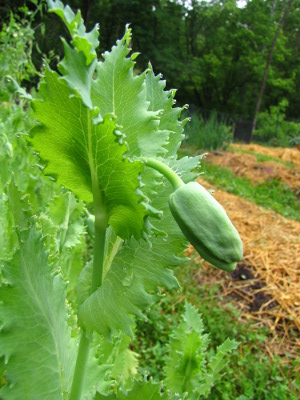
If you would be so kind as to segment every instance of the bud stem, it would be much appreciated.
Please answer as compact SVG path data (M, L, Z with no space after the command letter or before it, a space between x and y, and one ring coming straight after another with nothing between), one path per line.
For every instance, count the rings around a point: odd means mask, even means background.
M175 171L165 164L157 159L151 158L144 158L142 159L147 166L152 168L156 170L166 177L172 185L174 189L175 190L184 185L184 183L181 178L177 175Z

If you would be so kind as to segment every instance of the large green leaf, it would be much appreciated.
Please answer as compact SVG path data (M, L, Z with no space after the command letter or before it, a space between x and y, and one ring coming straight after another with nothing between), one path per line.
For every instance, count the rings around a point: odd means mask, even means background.
M65 290L66 285L60 275L53 275L47 261L48 254L45 249L41 233L33 229L19 233L22 245L16 252L11 261L5 262L2 271L4 283L0 289L0 319L1 323L0 342L0 357L4 357L7 380L7 384L0 389L0 396L7 400L41 400L55 400L64 399L70 389L73 377L74 367L78 349L77 340L71 332L67 322L69 315L66 306ZM106 363L100 366L96 354L96 348L93 344L89 357L83 391L84 400L92 400L97 390L102 393L108 392L111 385L108 375L112 367Z
M118 133L114 119L111 115L106 115L103 121L97 124L93 123L93 113L83 105L81 99L76 97L70 98L72 91L64 81L54 72L47 69L45 79L40 88L40 100L33 101L34 114L41 123L32 130L32 143L43 159L47 161L45 173L55 176L60 183L71 190L81 199L88 202L93 201L93 196L100 196L107 213L109 222L119 236L126 238L132 236L140 237L144 228L144 218L147 212L139 201L136 190L139 185L138 177L142 169L141 163L127 161L123 156L127 149L126 145L120 145L118 138Z
M93 104L99 107L101 115L112 113L116 116L116 120L125 136L125 139L128 145L128 157L141 156L155 156L167 153L164 147L168 141L168 131L158 131L159 117L158 112L149 111L149 103L147 100L145 82L145 72L139 75L134 75L133 69L134 65L135 53L131 57L127 57L130 51L129 46L131 39L131 29L127 28L124 37L113 47L111 52L105 52L103 56L105 61L97 63L97 78L92 84L92 92L91 92Z
M55 400L63 399L63 395L69 388L74 366L76 352L75 341L71 339L67 323L67 311L65 305L65 284L60 276L51 277L50 268L47 264L47 255L44 249L40 234L33 229L22 233L22 239L23 245L15 254L11 261L4 264L3 275L7 284L0 289L0 317L2 324L0 344L0 354L5 357L7 365L7 375L8 383L0 390L0 394L6 400L17 399L32 400L36 399Z

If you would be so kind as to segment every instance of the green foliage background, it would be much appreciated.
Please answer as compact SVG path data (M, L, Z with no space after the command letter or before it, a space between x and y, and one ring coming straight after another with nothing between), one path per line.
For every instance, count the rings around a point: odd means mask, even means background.
M198 108L221 111L232 115L237 114L252 119L269 49L275 32L283 0L255 0L249 1L242 7L234 0L207 2L194 1L147 0L69 0L68 4L75 10L80 8L88 29L92 29L97 22L101 21L100 28L101 41L99 55L106 49L110 48L122 34L125 24L130 23L135 35L131 44L133 50L142 52L137 61L137 67L144 70L150 60L156 71L162 72L170 87L179 89L177 99L182 103L194 104ZM278 38L269 74L261 111L269 111L271 106L277 106L284 98L289 102L284 114L289 118L299 119L300 100L298 94L300 82L300 36L299 29L300 21L299 0L294 0L291 4ZM45 23L45 36L40 29L36 29L36 38L39 48L46 53L54 49L56 53L62 55L63 49L56 37L65 36L66 32L61 22L44 13L36 20L35 24ZM10 9L16 12L24 2L19 0L13 2L5 1L1 9L2 21L8 21ZM35 49L33 56L34 63L38 66L40 57ZM29 7L34 8L33 1L26 1Z

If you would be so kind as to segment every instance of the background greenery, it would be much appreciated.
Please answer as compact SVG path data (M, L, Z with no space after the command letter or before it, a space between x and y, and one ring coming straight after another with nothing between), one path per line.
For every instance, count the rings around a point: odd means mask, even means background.
M90 30L100 20L100 52L112 46L123 33L125 24L130 23L134 33L132 44L133 51L142 52L137 61L137 68L144 69L150 60L155 71L162 72L169 86L179 89L176 97L182 104L189 103L193 110L200 110L201 114L215 110L226 114L236 121L250 121L254 118L256 104L268 56L280 19L283 5L285 9L284 16L276 43L262 101L255 139L282 145L297 144L293 138L300 136L300 125L293 122L299 120L300 99L299 95L300 71L300 0L251 0L241 3L234 0L215 1L185 0L68 0L68 4L74 9L81 9L85 22ZM62 55L62 46L57 37L67 35L61 22L45 13L38 13L33 24L37 44L33 50L33 63L40 69L40 51L46 54L54 50L56 54ZM16 14L20 14L19 6L23 6L25 0L3 0L0 7L2 24L9 19L11 10ZM28 7L34 11L38 0L27 0Z

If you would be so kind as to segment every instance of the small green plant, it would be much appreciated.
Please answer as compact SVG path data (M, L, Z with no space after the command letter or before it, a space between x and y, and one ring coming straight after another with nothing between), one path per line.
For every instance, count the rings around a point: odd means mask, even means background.
M3 362L0 396L6 400L23 399L63 400L98 399L161 399L198 398L209 393L226 362L226 355L238 345L234 340L226 340L213 355L207 349L207 340L201 319L194 308L187 303L182 322L174 331L169 344L169 354L165 367L166 386L137 376L138 356L129 346L134 334L135 317L146 318L146 310L153 304L158 288L179 289L179 284L169 266L181 265L185 260L179 257L186 245L186 241L169 208L169 197L181 189L190 190L189 182L195 178L194 172L201 157L177 159L177 151L183 138L183 121L179 120L182 109L174 107L174 91L166 91L164 82L149 68L139 76L133 73L135 54L130 55L131 30L127 27L123 38L108 52L104 53L102 61L97 61L96 50L99 44L97 27L87 33L81 17L59 1L49 0L49 9L62 19L71 34L71 44L63 40L65 56L58 66L59 74L47 66L37 94L32 97L20 90L31 103L36 122L27 139L39 155L39 160L21 154L17 164L11 161L13 147L6 150L7 169L6 181L1 182L3 192L0 201L2 227L0 309L0 356ZM226 228L217 236L228 248L236 243L236 234L227 236L233 230L224 211L212 204L219 222L225 221ZM218 266L224 258L210 245L209 260ZM56 184L44 180L39 172L27 173L34 163ZM208 224L206 230L211 238L217 227ZM195 205L190 211L189 219L199 211ZM224 262L236 262L241 255L235 256ZM207 239L197 238L205 247Z
M212 112L207 120L204 119L200 113L196 112L192 115L190 123L186 127L185 131L186 137L185 142L189 145L201 150L217 150L219 149L224 150L228 147L231 142L233 137L231 127L226 124L225 120L219 120L217 112Z
M201 314L205 329L209 334L210 347L215 348L221 345L228 336L234 337L239 343L238 348L232 352L229 363L224 367L222 376L216 378L211 392L207 398L213 400L229 400L241 397L251 400L260 399L265 400L298 399L300 389L298 375L299 360L290 359L289 363L274 355L272 359L265 352L265 344L270 334L267 328L259 328L254 324L239 321L240 313L229 303L230 299L222 297L222 287L218 284L202 285L198 266L191 260L183 266L176 268L176 274L183 286L183 292L174 293L172 298L165 293L160 294L158 301L149 311L147 324L143 319L138 320L136 342L133 342L134 349L138 348L143 357L140 361L140 368L142 373L152 376L159 380L164 378L165 354L164 350L174 329L180 322L180 314L184 313L184 306L185 300L194 305ZM200 277L200 281L197 285L195 276ZM274 337L271 333L270 341ZM201 275L206 274L203 270Z

